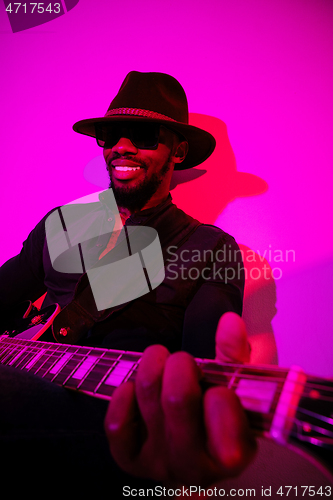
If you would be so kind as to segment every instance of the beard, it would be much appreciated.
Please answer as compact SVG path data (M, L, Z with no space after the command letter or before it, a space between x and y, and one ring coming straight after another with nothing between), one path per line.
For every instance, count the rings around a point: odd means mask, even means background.
M170 156L159 173L155 173L149 178L145 178L141 183L141 184L135 187L119 186L112 184L112 180L110 172L107 165L108 174L110 178L109 188L113 189L114 196L118 207L126 208L132 212L140 211L145 206L155 193L162 182L165 174L171 169Z

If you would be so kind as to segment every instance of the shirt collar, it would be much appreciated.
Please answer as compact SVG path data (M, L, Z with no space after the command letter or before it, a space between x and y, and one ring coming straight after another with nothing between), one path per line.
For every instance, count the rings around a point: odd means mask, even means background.
M126 221L126 224L138 224L142 223L149 217L158 213L168 206L172 204L172 197L170 193L169 193L166 199L155 207L153 207L133 213ZM106 206L110 209L113 209L114 199L112 194L110 195L110 189L99 194L99 198L101 203Z

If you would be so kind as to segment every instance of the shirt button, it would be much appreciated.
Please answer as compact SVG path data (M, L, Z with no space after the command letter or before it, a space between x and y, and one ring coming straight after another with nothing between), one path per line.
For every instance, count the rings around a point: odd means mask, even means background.
M96 247L102 247L102 244L96 244Z
M113 219L111 216L109 219L108 217L108 221L112 221Z

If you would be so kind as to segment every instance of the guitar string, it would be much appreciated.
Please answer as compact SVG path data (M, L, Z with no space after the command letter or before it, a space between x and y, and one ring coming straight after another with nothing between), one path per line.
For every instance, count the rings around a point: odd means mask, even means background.
M204 368L208 374L221 375L221 371L215 370L211 368L211 365L216 365L222 368L242 368L242 378L250 377L251 375L244 372L249 369L252 373L268 371L274 372L281 371L282 374L286 374L290 369L276 366L268 367L267 365L263 366L253 365L246 365L230 363L224 364L214 360L206 360L196 359L199 366ZM114 351L106 349L95 348L91 348L83 346L75 346L63 344L55 344L44 342L38 342L38 346L36 346L36 340L29 346L32 354L36 348L40 349L45 346L49 349L60 353L59 346L70 348L77 347L76 352L79 350L87 350L91 353L95 352L96 350L100 352L113 352L126 353L129 351ZM283 381L283 379L279 379L271 375L267 375L267 380ZM8 343L5 348L12 347L13 343ZM314 383L321 383L319 377ZM260 376L260 380L265 380L266 377ZM333 388L327 388L327 389L333 392ZM137 353L138 356L141 356L141 353ZM28 343L32 341L25 341ZM330 383L330 380L326 381ZM314 379L313 375L311 378Z
M271 412L273 413L268 413L266 416L267 424L268 422L268 427L264 426L267 430L268 429L271 423L271 414L273 417L275 413L276 415L276 412ZM70 378L71 374L77 369L79 363L77 364L76 362L76 364L69 374L66 378L66 380ZM98 366L98 362L101 360L97 360L97 365L96 363L95 367ZM112 370L112 364L109 368L109 363L108 365L109 369ZM321 418L315 414L316 415L311 415L318 418ZM58 374L56 374L55 373L54 378L56 378ZM50 369L50 367L48 367L47 371L51 370ZM43 364L45 364L47 360L45 360ZM61 374L62 370L61 369L59 373ZM293 421L294 420L289 418L289 420ZM87 378L88 378L88 376L84 377ZM288 407L290 408L290 404ZM103 374L105 373L104 371ZM61 384L62 385L65 383Z
M333 432L327 429L323 429L322 427L319 427L313 424L312 425L312 430L318 433L318 434L320 433L326 437L330 437L332 440L333 436ZM300 422L302 426L305 423ZM294 419L297 421L298 421L298 419Z
M52 346L52 347L47 354L45 350L41 356L37 358L34 364L28 370L44 378L48 375L52 367L63 354L65 354L68 349L59 351L56 346ZM61 367L57 373L53 375L52 380L56 379L59 375L63 375L64 370L68 367L69 362L73 361L73 355L80 358L76 359L74 367L70 369L69 373L65 378L62 385L68 380L91 353L96 355L96 349L83 348L79 347L71 352L72 356L67 360L63 367ZM107 365L107 371L111 371L119 357L125 354L125 351L119 351L113 360L111 361L109 357L101 357L104 355L108 355L110 351L103 349L97 349L100 356L91 367L91 369L87 371L82 379L80 380L78 385L82 384L84 380L88 378L90 371L98 366L98 372L101 364ZM15 367L21 369L25 369L29 364L29 350L26 350L22 359L17 359L13 365ZM49 367L47 364L53 356L57 357L53 361ZM35 355L32 358L36 355L36 351L34 347L30 352L31 354ZM135 355L136 360L140 359L140 354ZM6 359L6 363L10 363L10 359ZM86 351L83 353L77 351ZM104 375L105 371L104 369L102 376ZM67 346L72 348L74 346ZM38 363L42 361L41 365ZM45 373L39 373L40 371Z
M262 422L259 430L269 432L271 426L272 420L277 411L269 412L264 417L264 425ZM333 434L326 430L311 423L311 430L326 436L333 436ZM296 432L284 430L282 432L287 438L289 435L293 435L299 437L299 432L294 433ZM55 347L48 358L49 360L54 353L58 354L60 353L62 354L67 351L58 351ZM290 423L299 422L299 419L289 417L285 418L286 421L290 420ZM75 371L82 362L82 360L80 360L71 371L71 375ZM322 416L312 413L312 417L320 419ZM55 374L53 378L56 378L58 374L61 373L62 369L58 372L60 373ZM94 391L88 391L88 393L95 395ZM47 374L51 367L49 367L44 375ZM87 354L85 355L81 355L83 359ZM96 366L101 359L100 358L97 362ZM46 360L42 363L44 364L48 361ZM298 411L302 411L302 409L298 408ZM35 354L35 350L31 353ZM290 404L286 407L290 408ZM122 353L120 354L125 354L125 351ZM76 350L72 353L75 354ZM62 383L57 385L63 385ZM306 422L303 422L303 426ZM31 368L35 365L34 363ZM111 364L110 371L112 368ZM89 353L93 351L88 351ZM111 399L111 397L107 399ZM297 409L296 407L293 409Z
M76 366L72 369L70 374L66 379L70 378L70 375L74 373L82 362L84 358L92 352L94 352L94 348L90 350L84 355L77 352L80 348L80 347L71 354L76 355L74 354L78 355L82 357L82 359L81 360L77 362ZM59 346L52 346L51 344L51 352L46 360L45 359L41 366L45 365L50 358L51 357L56 353L57 354L61 354L65 352L57 350ZM317 414L313 414L311 415L315 418L323 420L329 423L331 423L331 419L327 419L327 418ZM95 367L96 368L95 372L98 371L99 367L98 365L100 361L102 358L96 362ZM298 411L305 413L307 412L302 409L303 408L295 407L294 406L295 411L298 408ZM244 378L244 376L238 375L236 373L236 379L237 377L240 379ZM214 371L216 375L220 375L220 373L216 371L212 370ZM33 348L30 353L35 354L35 352ZM119 351L121 355L127 351ZM102 353L109 351L107 350L102 350L98 350L104 352ZM266 401L263 397L261 402L265 402ZM273 376L268 380L274 380ZM88 372L85 377L83 378L87 378L88 374ZM48 343L44 343L44 345L48 345ZM45 353L41 356L41 357L45 356ZM49 371L51 367L49 367L47 371ZM253 377L249 380L253 381ZM10 346L12 346L12 343L9 343ZM56 375L52 378L56 378L57 375ZM262 381L262 378L260 378L259 381ZM273 415L277 412L273 412L272 415ZM111 364L110 369L112 369L112 365ZM331 400L328 398L326 398L326 400ZM34 364L31 368L36 364L34 362ZM277 391L277 392L279 396L279 391ZM305 397L310 397L306 395L305 395ZM37 362L40 358L35 361ZM74 347L72 346L67 346L70 347ZM287 406L290 408L290 405ZM250 377L248 374L248 378ZM320 400L320 398L317 399ZM267 415L270 416L270 414ZM86 347L85 350L87 349Z
M243 379L248 379L252 381L258 380L260 383L264 380L278 382L283 382L283 380L278 379L275 377L269 376L271 377L263 377L257 378L252 375L243 373L244 374L237 375L236 373L235 378L240 380ZM51 351L49 355L49 359L53 354L62 354L64 351L57 350L58 346L51 346ZM87 355L87 354L79 354L80 346L73 354L81 356L82 360L77 362L77 366L80 364ZM324 397L320 394L317 400L333 401L328 397ZM221 377L221 373L217 371L213 370L208 372L210 376L213 372L217 377ZM310 395L304 394L303 397L312 399ZM29 353L29 350L25 350L24 353L26 357ZM33 347L29 354L35 354ZM89 351L88 350L89 354L94 352L94 348ZM278 395L282 393L279 389L277 392ZM98 350L103 352L107 352L109 350ZM127 351L120 351L120 353L124 353ZM45 351L42 356L46 356ZM327 386L324 386L325 390L327 390ZM46 359L43 364L48 361ZM310 384L307 384L308 389ZM39 362L37 358L36 363ZM241 364L236 366L242 366ZM264 398L262 402L265 402ZM72 345L68 347L73 347ZM318 387L318 384L315 385ZM45 343L46 345L49 343Z
M243 373L238 374L240 375L235 374L235 378L237 381L237 378L242 379L256 380L253 375L247 374L249 375ZM321 382L318 380L315 384L307 382L307 388L319 389L320 391L322 388L320 384ZM263 377L262 374L258 380L263 381L269 381L280 382L280 380L271 376ZM318 400L333 402L333 399L325 396L319 395L319 397ZM212 362L205 360L198 360L197 361L199 365L202 363L208 365L214 363L214 359ZM244 366L237 364L229 364L228 362L228 367L235 367L240 368L244 370ZM289 369L287 369L280 367L274 367L273 369L274 371L279 370L284 371ZM210 370L210 375L215 372L218 377L221 376L220 372L212 370ZM333 392L333 388L329 388L325 385L325 391ZM250 367L251 371L256 370L260 371L260 367ZM305 394L301 397L311 397ZM39 342L45 344L50 344L45 342ZM60 352L58 350L57 354ZM12 339L15 340L15 337ZM52 356L52 354L49 355ZM1 363L1 357L0 360Z
M38 358L34 364L34 365L28 370L38 374L38 372L50 359L54 354L60 354L55 351L48 354L44 353ZM102 373L102 377L104 372L103 368L106 364L110 369L114 365L116 360L110 360L106 358L101 358L96 360L96 362L94 365L94 374ZM78 353L73 353L73 355L80 356L81 359L75 361L75 366L71 369L71 373L74 373L79 367L87 356L88 355L81 355ZM331 402L332 398L320 396L315 401L327 401ZM267 399L263 396L260 401L263 403L269 403L271 400L271 398ZM228 386L228 380L220 380L220 385ZM257 381L261 383L262 379L256 378L249 378L250 382ZM309 394L303 394L302 398L313 399ZM281 390L278 388L275 393L279 397L283 389ZM22 364L25 359L25 357L21 360L18 359L18 365ZM235 375L239 380L243 379L241 375ZM43 361L39 367L38 365L38 361ZM287 395L289 391L284 390ZM25 363L27 366L29 359ZM88 373L85 376L86 379L88 377ZM20 368L24 369L24 365ZM255 386L250 387L255 389ZM62 367L65 368L66 364ZM50 370L51 366L47 369ZM54 379L56 376L54 374ZM261 389L261 386L258 388Z
M272 377L263 377L257 378L252 375L248 374L243 374L237 375L236 373L235 378L238 379L248 379L252 381L258 380L260 382L263 380L278 382L283 382L283 380ZM81 356L83 358L78 362L78 366L83 360L85 356L95 352L92 350L88 351L88 353L82 354L78 351L80 348L72 353L77 356ZM57 348L52 348L48 354L50 358L53 354L62 355L63 351L58 351ZM24 358L30 354L37 354L33 349L31 351L27 350L24 351ZM319 396L318 400L320 399L328 401L332 400L328 397ZM220 372L214 371L214 373L217 377L221 376ZM45 357L47 354L45 351L41 356ZM209 372L207 378L209 379L212 372ZM311 397L306 394L302 397ZM18 364L19 364L23 361L21 359ZM37 358L36 363L39 362ZM325 385L324 387L326 390L327 388ZM306 385L309 387L309 384ZM280 393L278 390L278 394Z
M47 353L45 352L40 356L45 358L47 355L49 358L55 354L61 356L64 351L58 351L55 349L51 349L51 352ZM29 353L29 349L24 350L24 358L31 354L35 355L38 354L33 348ZM81 356L82 360L78 361L78 366L82 361L87 355L88 354L80 354L77 350L72 354L74 355ZM249 375L245 376L241 377L241 376L236 374L235 377L240 379L243 378L250 378L252 381L256 379L252 377L251 379ZM265 377L266 380L272 380L272 377ZM22 363L23 359L21 360L20 361L18 357L19 362L17 363L18 365ZM221 376L221 374L217 372L216 373L217 376ZM264 377L262 377L258 380L262 381ZM11 362L8 358L7 362ZM37 363L39 359L37 359L36 362ZM89 354L92 352L94 351L90 351ZM6 358L8 356L5 356L5 360ZM283 380L280 381L283 382Z
M18 339L16 339L16 345L27 345L33 349L37 348L41 348L41 346L46 346L51 349L56 349L60 346L71 348L76 347L69 344L54 344L49 342L33 341ZM94 347L90 348L86 346L76 346L80 349L88 349L92 352L95 350L109 352L107 351L116 352L126 353L129 351L122 351L118 350L114 351L106 349ZM195 359L200 366L202 363L209 365L215 363L220 365L216 360L205 360L198 358ZM243 364L229 363L225 366L239 368L244 368ZM262 367L255 365L253 367L249 365L244 365L251 369L265 370L268 367ZM272 371L280 371L284 373L287 369L277 366L272 367ZM14 338L8 339L7 344L9 347L13 345L15 340L15 336ZM5 343L5 341L1 341L0 346ZM143 355L140 353L136 353L140 356ZM38 346L35 345L38 344Z
M247 369L248 365L244 366L244 365L228 363L226 366L232 368L241 368L242 370ZM49 349L58 353L61 352L57 348L57 344L55 348L52 343L39 343L45 345ZM210 374L215 374L220 377L222 371L218 371L210 369L206 371ZM36 347L35 345L27 346L26 352L29 351L29 346L31 349L30 353L34 354ZM254 366L253 367L249 367L252 372L256 371L263 372L262 368L258 368ZM108 349L103 349L93 348L89 351L93 353L96 349L102 352L108 352ZM214 361L206 360L208 362L204 361L206 370ZM283 374L287 373L287 370L283 368L279 368L283 373ZM273 367L272 371L276 372L279 367ZM245 378L251 375L248 375L243 372L242 376ZM272 380L273 376L268 376L267 380ZM199 359L198 365L202 365L202 361ZM266 377L261 376L261 380L266 379ZM118 351L117 352L125 353L128 351ZM276 376L274 381L279 381ZM68 349L69 348L74 346L67 345ZM75 352L83 348L79 347ZM281 379L282 382L285 379ZM222 363L220 366L223 367ZM65 344L60 344L63 346ZM139 357L141 355L138 353ZM13 344L9 344L10 346Z

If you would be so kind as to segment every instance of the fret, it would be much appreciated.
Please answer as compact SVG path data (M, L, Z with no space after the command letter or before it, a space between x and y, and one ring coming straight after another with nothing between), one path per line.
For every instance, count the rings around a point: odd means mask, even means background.
M67 353L63 353L62 355L58 360L50 369L48 373L48 374L53 375L55 376L51 378L54 379L56 374L60 371L67 362L73 355L73 353L69 352L65 352Z
M87 353L94 352L94 355L88 354L77 351L65 365L61 370L59 374L52 380L60 385L64 385L70 388L77 388L82 380L88 375L93 366L99 358L105 352L102 350L92 350Z
M6 351L7 347L8 349L8 344L3 341L2 340L2 344L0 344L0 359L1 359L3 352Z
M81 365L83 360L84 360L84 356L73 353L75 354L69 353L65 353L61 358L57 364L50 370L50 373L56 373L56 376L51 380L59 385L66 385L66 382L80 365Z
M2 354L2 356L0 359L1 364L5 364L8 365L12 364L17 357L19 357L20 354L22 354L22 350L18 349L20 348L11 349L7 348Z
M62 345L60 346L56 344L48 344L48 348L40 359L36 363L31 371L37 375L44 378L48 380L52 380L54 378L54 374L49 374L49 370L53 367L67 349L68 348Z
M3 340L2 339L2 343L0 345L0 357L1 357L3 353L8 347L9 346L8 343Z
M42 376L45 371L46 370L43 371L44 366L47 361L49 360L53 353L58 348L55 346L50 346L46 345L46 348L42 350L44 351L39 359L37 360L33 366L29 371L40 376Z
M51 380L55 377L54 376L53 374L48 375L49 373L50 368L52 368L59 359L60 355L59 351L56 349L51 350L51 348L49 353L44 355L37 363L36 365L36 369L34 373L39 376L46 379Z
M278 385L276 382L254 380L240 379L235 390L236 393L245 409L253 412L257 412L267 414L270 412L274 399Z
M6 346L5 350L4 348L3 350L0 357L0 363L6 364L5 359L6 361L7 356L11 354L12 350L11 348Z
M41 349L43 350L37 351L37 352L24 367L26 370L30 370L30 369L44 353L45 351L45 349Z
M130 374L137 365L138 361L140 357L137 355L133 355L123 354L115 366L110 373L105 379L103 383L110 386L117 387L127 379Z
M111 396L116 388L122 383L126 381L134 370L138 363L141 356L137 354L130 354L126 353L120 357L104 379L102 384L98 388L95 395Z
M14 362L12 366L25 370L29 370L29 369L32 365L31 361L36 357L35 361L37 361L40 350L34 346L33 348L29 345L28 345L22 356L18 358L16 362Z
M12 366L16 368L20 368L20 369L28 362L31 353L28 347L22 353L22 355L17 357L15 361L14 360L11 366Z
M103 356L95 364L87 376L81 381L69 380L69 387L74 387L79 389L85 392L92 393L92 394L96 392L103 381L111 370L119 356L119 354L110 353L106 351Z
M117 387L124 381L126 377L135 365L136 363L132 361L124 361L120 360L115 367L104 381L104 384L109 385L116 387Z
M232 376L229 381L227 387L229 388L227 389L231 389L235 390L238 381L237 377L237 375L238 377L241 369L240 367L238 368L237 368Z
M287 370L269 368L263 369L259 367L241 367L238 376L238 382L235 388L235 391L245 409L257 415L257 419L259 418L258 414L260 414L260 420L257 424L262 425L262 418L263 414L269 415L270 419L274 413L280 396L280 394L287 375Z
M223 372L221 375L221 366L219 363L201 360L198 364L204 372L206 383L222 385L234 390L240 399L245 409L255 413L264 413L269 414L269 412L275 409L279 396L281 390L286 378L287 370L278 368L247 367L233 364L223 365Z
M55 344L57 345L57 349L53 351L53 352L49 358L44 364L42 368L44 368L42 372L43 372L43 376L46 380L53 381L60 371L64 366L69 359L70 359L77 349L78 348L74 346L64 345L63 344L59 345ZM42 375L38 371L37 375L38 374Z
M73 389L77 389L91 377L91 373L95 368L97 363L99 363L101 359L105 352L105 350L92 349L87 357L86 356L82 362L72 374L70 378L66 382L66 386Z
M1 361L1 360L3 356L3 355L6 351L7 350L7 346L6 345L2 345L4 346L1 346L0 353L0 363Z
M18 348L14 350L14 355L8 364L10 366L14 365L17 361L23 354L27 349L27 347L22 348L21 350Z
M92 355L88 355L78 368L74 373L72 376L73 378L78 380L80 381L85 378L85 377L89 372L92 368L93 366L99 358L100 357L96 354ZM100 356L104 353L102 352L101 351Z
M211 385L222 385L235 391L248 415L252 427L255 429L268 435L279 398L288 371L279 367L259 367L247 365L231 364L223 364L223 366L215 361L201 360L197 360L200 367L204 373L204 381L202 384L204 388Z

